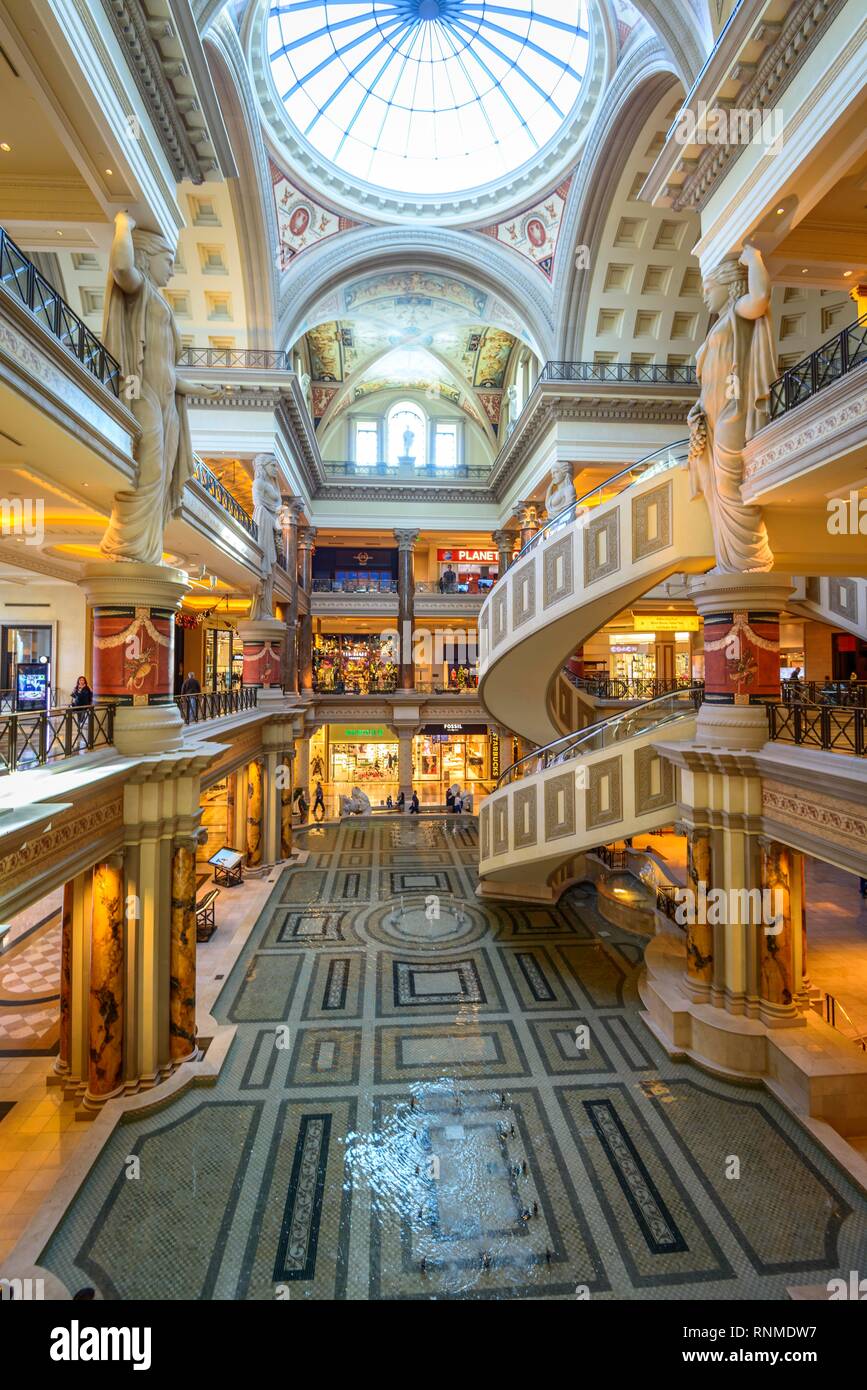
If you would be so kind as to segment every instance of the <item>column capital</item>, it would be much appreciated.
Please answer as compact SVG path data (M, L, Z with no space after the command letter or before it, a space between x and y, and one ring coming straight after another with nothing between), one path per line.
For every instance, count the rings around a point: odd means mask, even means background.
M515 538L515 531L506 528L491 532L492 540L498 547L505 548L513 546Z
M298 548L302 551L314 549L317 532L316 528L311 526L307 526L300 532L298 542Z
M393 533L397 541L400 550L412 552L416 541L420 533L419 529L400 528L396 528Z
M284 524L293 523L297 525L304 521L305 504L303 498L290 495L283 495L281 499L281 511Z
M513 515L519 519L523 528L539 526L539 512L541 504L527 500L515 502L513 509Z

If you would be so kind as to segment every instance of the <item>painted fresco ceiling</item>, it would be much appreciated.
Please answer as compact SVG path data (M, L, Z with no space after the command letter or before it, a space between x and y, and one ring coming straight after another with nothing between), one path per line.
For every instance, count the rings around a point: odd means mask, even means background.
M313 387L314 415L320 421L342 386L350 386L349 394L341 394L340 409L354 400L396 387L431 392L460 406L474 419L488 421L495 430L501 418L500 403L510 359L518 339L518 326L497 298L452 276L420 272L398 272L365 277L322 300L311 317L323 315L304 335Z

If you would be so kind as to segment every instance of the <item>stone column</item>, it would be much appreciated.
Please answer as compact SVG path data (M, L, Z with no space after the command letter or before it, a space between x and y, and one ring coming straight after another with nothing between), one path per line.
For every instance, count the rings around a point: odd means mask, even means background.
M524 501L516 504L513 514L518 518L520 527L520 547L522 548L529 542L539 529L541 524L538 504L528 501Z
M398 569L398 623L400 658L399 688L403 690L414 690L413 636L414 626L414 592L413 551L420 531L409 529L395 529L394 534L399 546Z
M65 1079L71 1073L72 1037L73 940L74 880L68 880L63 888L61 927L61 949L59 995L59 1036L58 1053L53 1070L58 1079Z
M175 840L172 857L171 876L170 993L170 1057L174 1064L193 1059L197 1055L196 1028L196 840L190 836Z
M283 654L283 688L289 694L298 694L298 626L299 622L298 589L299 584L298 567L299 554L298 543L298 527L303 515L303 504L299 498L284 499L283 532L287 572L291 589Z
M403 791L407 803L412 793L413 785L413 774L412 743L414 735L414 730L398 729L399 748L398 755L398 773L399 791Z
M289 858L293 851L292 809L292 797L294 789L294 780L292 773L295 754L294 748L285 750L283 755L285 771L282 785L280 789L280 855L281 859Z
M263 863L270 865L275 864L280 856L281 824L281 800L278 773L278 750L268 747L264 753L263 784Z
M707 922L707 895L713 887L711 837L707 829L688 826L687 831L687 886L693 895L686 921L686 961L688 990L694 999L709 998L714 975L714 927Z
M502 529L492 533L492 538L498 549L498 576L502 577L508 569L512 561L514 546L514 533L506 529Z
M298 540L300 563L300 586L308 600L307 611L300 616L299 623L298 664L301 693L307 698L311 698L313 693L313 620L311 603L312 585L312 560L315 547L316 529L308 525Z
M257 867L262 863L263 849L263 787L262 764L255 759L249 763L247 771L248 788L247 807L246 855L248 867Z
M233 848L242 854L246 852L248 783L248 772L245 766L228 775L234 784L233 802L234 806L234 818L230 827L231 841Z
M705 691L696 729L696 743L704 746L754 750L763 746L768 736L766 705L780 700L779 655L779 615L794 590L789 578L763 573L738 574L712 573L689 580L689 593L704 621Z
M88 1076L85 1103L100 1105L123 1090L124 1040L124 984L125 962L124 921L124 881L122 856L114 856L94 866L93 872L88 1049Z
M114 703L114 743L120 753L131 755L168 751L181 747L185 729L174 696L174 661L175 615L189 587L186 574L174 568L132 562L114 563L105 561L86 565L81 583L93 618L92 683L95 701Z
M282 648L286 634L286 625L275 617L256 619L248 619L238 623L237 629L243 644L243 681L245 686L258 687L257 705L281 704L283 699L281 680Z
M787 846L760 836L762 905L761 924L753 928L758 936L760 1015L763 1022L770 1024L792 1021L797 1014L796 1000L802 991L802 946L800 874L799 856Z

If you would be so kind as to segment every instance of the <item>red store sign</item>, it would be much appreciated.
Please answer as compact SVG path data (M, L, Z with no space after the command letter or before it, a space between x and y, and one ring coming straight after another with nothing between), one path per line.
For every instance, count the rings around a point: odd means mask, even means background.
M498 552L496 548L490 549L444 549L440 548L437 552L437 557L439 562L449 561L455 563L476 563L484 565L496 565L498 561Z

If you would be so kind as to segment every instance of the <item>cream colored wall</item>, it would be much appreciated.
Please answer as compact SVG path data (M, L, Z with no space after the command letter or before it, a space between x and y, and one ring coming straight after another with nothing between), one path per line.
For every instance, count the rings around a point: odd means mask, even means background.
M55 624L55 650L52 683L58 693L54 698L60 703L66 703L79 674L89 674L89 663L86 657L86 605L84 593L74 585L62 583L40 585L29 582L24 586L0 581L0 618L4 625L21 626Z
M383 438L385 417L394 404L403 400L411 400L419 405L431 421L457 421L463 429L463 453L462 462L473 467L490 467L494 456L494 448L482 428L463 411L439 399L430 402L421 392L397 390L377 393L360 400L349 409L341 413L319 436L319 446L323 458L340 461L353 457L352 440L356 419L377 419L382 422Z

